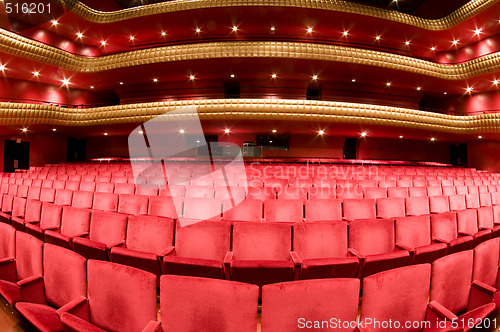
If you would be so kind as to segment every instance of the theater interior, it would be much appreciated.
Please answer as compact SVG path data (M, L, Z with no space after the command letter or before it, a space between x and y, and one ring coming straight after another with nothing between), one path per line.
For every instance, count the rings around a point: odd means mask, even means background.
M500 2L495 0L71 0L0 0L0 310L0 331L228 331L499 331L500 279Z

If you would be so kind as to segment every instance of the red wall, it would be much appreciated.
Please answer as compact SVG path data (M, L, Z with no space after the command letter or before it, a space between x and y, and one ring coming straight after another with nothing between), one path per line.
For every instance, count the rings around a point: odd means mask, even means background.
M483 170L500 173L500 142L494 141L477 141L475 142L468 143L468 161L469 167L472 167Z

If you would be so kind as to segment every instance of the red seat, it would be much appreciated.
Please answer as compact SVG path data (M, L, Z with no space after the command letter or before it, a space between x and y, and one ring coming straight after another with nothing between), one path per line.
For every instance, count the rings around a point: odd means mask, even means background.
M127 234L125 244L111 248L110 255L110 260L114 262L131 266L153 273L159 278L161 273L160 266L160 260L167 254L166 250L173 245L173 236L175 223L172 219L158 218L146 216L130 216L127 225Z
M234 207L229 209L224 208L223 213L222 220L231 222L236 221L240 221L261 222L263 215L263 204L261 200L248 198L244 200L238 204ZM223 201L223 205L227 204L230 206L232 206L231 202L227 202L227 201Z
M80 187L80 182L78 181L66 181L64 190L65 189L76 191L78 191Z
M187 187L186 194L186 198L214 198L215 196L215 191L213 186L194 186L192 185Z
M467 250L471 249L473 240L472 236L466 235L458 235L456 212L445 212L443 213L431 215L431 232L433 241L444 243L448 245L447 253L449 254L464 250Z
M480 231L478 223L478 214L476 209L469 209L457 211L457 227L459 235L469 235L473 237L473 241L472 248L479 244L491 238L492 234L492 229L482 228ZM491 226L494 224L491 222ZM492 217L492 214L489 215Z
M347 199L343 201L343 218L347 220L366 219L371 219L376 218L376 205L374 199Z
M426 188L424 187L410 187L408 188L409 192L409 197L427 197Z
M90 227L89 234L85 236L73 238L73 248L76 252L89 259L93 259L108 260L108 250L115 246L125 243L127 222L127 216L125 215L111 212L99 211L94 211L91 215Z
M186 226L198 222L205 220L213 221L217 221L221 219L222 206L222 202L220 200L213 198L193 198L191 197L184 200L183 212L183 216L179 218L179 222L181 226Z
M396 219L395 223L396 239L396 245L405 248L409 251L411 256L410 261L411 264L431 263L436 259L445 255L447 250L447 245L444 243L439 243L432 240L431 235L430 217L426 215L424 216L410 216Z
M72 302L73 306L64 309L61 316L61 322L66 331L113 331L130 332L143 331L146 327L151 331L159 331L159 324L156 320L157 316L156 301L156 278L153 274L123 265L107 262L89 260L87 268L88 292L88 298L80 297Z
M54 202L55 205L64 206L68 206L72 204L73 192L72 190L62 189L56 189L55 197Z
M467 209L474 208L478 208L480 207L479 194L467 194L466 197L466 207Z
M134 194L136 190L135 184L133 183L115 183L114 189L114 193L117 194Z
M230 276L231 280L245 282L255 284L260 286L271 283L290 281L294 279L294 272L295 264L292 260L291 251L291 226L287 224L275 223L235 223L233 233L233 258L230 263L226 260L226 268L230 267Z
M303 201L298 199L285 199L279 200L273 199L269 199L264 202L264 221L269 222L299 222L303 221Z
M248 332L256 332L259 290L257 286L235 282L205 278L163 275L160 282L160 303L162 331L210 331L231 332L235 331ZM193 319L193 313L196 313L196 319ZM216 312L217 319L213 319Z
M465 195L450 195L452 196L448 196L449 202L450 211L455 211L462 210L466 209Z
M61 227L58 229L51 229L45 230L45 241L54 244L70 249L72 248L72 239L75 237L79 237L88 235L90 227L90 223L91 211L87 209L83 209L72 207L63 207L61 221Z
M326 321L326 316L330 318L329 322L355 322L357 317L360 285L359 279L329 279L325 280L316 280L298 281L268 285L263 286L262 295L262 332L279 332L302 331L307 327L306 322L319 322ZM353 332L354 328L341 330ZM334 324L331 329L340 330Z
M390 198L383 198L377 199L376 203L377 211L377 217L383 219L399 217L405 217L405 211L404 198L400 197L392 197Z
M120 213L135 215L143 215L147 214L148 210L148 203L149 197L145 195L140 195L120 194L119 196L118 207L117 211Z
M336 222L319 223L299 223L294 226L293 248L297 256L295 259L300 265L300 279L332 278L333 277L342 278L355 277L357 272L359 263L357 258L349 254L347 240L348 226L347 222L341 221Z
M358 275L362 278L382 271L407 265L409 262L410 256L409 252L398 247L395 244L394 219L373 219L371 220L357 220L350 223L349 232L349 243L350 251L357 256L360 262L360 268Z
M33 299L29 292L32 281L43 274L43 264L42 260L43 244L40 240L28 234L17 231L15 237L16 244L15 247L15 257L7 257L1 260L0 267L0 294L12 305L17 302L22 301L30 301Z
M478 223L479 233L489 232L491 237L498 237L500 234L500 225L495 225L494 222L493 209L490 205L485 207L477 208ZM483 241L488 239L487 237L483 237ZM478 241L476 245L480 243L482 241Z
M453 186L443 186L442 189L443 195L448 196L455 195L456 193L455 187Z
M0 262L6 258L15 258L15 246L16 244L15 239L16 231L14 227L10 225L4 223L0 223ZM0 263L0 267L1 265L3 263Z
M327 200L323 199L312 199L305 202L305 220L309 222L326 221L338 221L342 220L342 209L341 200L335 199L331 199Z
M41 214L42 202L36 200L32 200L28 199L26 202L26 206L24 215L20 215L16 216L12 215L11 221L13 226L18 230L23 231L25 230L25 223L35 223L40 221Z
M87 293L86 259L72 251L48 244L44 245L43 259L44 275L32 280L30 286L25 292L29 294L25 296L27 302L17 302L15 306L18 311L29 321L41 331L62 331L63 329L56 308L60 308L71 303L79 297L85 297Z
M96 183L95 192L109 193L113 193L114 191L114 184L109 182L98 182Z
M430 213L441 213L445 212L450 211L448 199L448 197L444 196L433 196L429 197L429 207Z
M390 198L393 197L408 197L408 188L404 187L391 187L387 188L388 197Z
M94 193L92 192L79 191L75 191L73 195L72 206L76 208L89 209L91 209L93 204L93 197Z
M94 195L93 200L93 204L92 208L96 210L99 210L109 212L116 212L118 207L118 194L114 193L103 193L96 192Z
M182 214L182 198L178 198L166 196L151 196L149 198L148 215L172 219L175 220Z
M159 190L158 186L154 185L147 185L141 184L143 185L138 185L136 188L136 193L137 195L156 196L158 195Z
M429 186L431 187L427 187L427 196L439 196L444 195L442 190L441 186Z
M95 192L96 183L94 182L81 181L80 184L79 190L82 191L86 191Z
M484 297L492 298L491 294L488 296L481 284L472 280L473 262L473 250L465 251L448 255L437 260L432 265L432 273L430 299L432 301L436 301L450 311L455 314L466 311L464 314L458 317L459 327L467 331L476 330L466 322L469 318L476 324L482 321L495 311L495 303L481 303Z
M409 197L405 199L406 216L412 216L425 215L430 213L429 206L429 202L427 197Z
M62 212L62 206L60 206L48 203L42 203L41 216L39 222L29 222L25 223L26 232L38 238L43 241L44 239L44 230L54 230L60 228Z
M473 271L472 280L481 282L491 287L497 288L498 273L499 265L494 263L499 261L500 257L499 253L500 249L500 238L494 238L480 244L474 248ZM498 306L498 295L496 301Z
M366 199L370 199L387 198L387 188L381 187L365 187L364 190L364 198Z
M227 254L231 246L231 226L229 223L215 222L200 222L188 226L176 228L175 247L168 248L166 251L167 255L163 259L163 263L167 274L172 274L192 276L207 277L224 279L224 263Z

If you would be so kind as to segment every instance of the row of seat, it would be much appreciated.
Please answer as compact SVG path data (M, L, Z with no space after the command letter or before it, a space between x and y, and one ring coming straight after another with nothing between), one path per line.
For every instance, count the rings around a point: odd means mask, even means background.
M72 251L42 242L28 234L1 227L0 232L2 239L13 233L12 239L0 248L0 294L40 331L121 331L125 332L148 331L257 331L259 288L254 285L231 281L194 277L163 275L159 281L160 316L157 310L157 278L153 274L120 264L86 259ZM347 278L307 280L266 285L262 289L261 330L277 332L300 331L304 329L337 329L345 331L389 331L393 330L430 331L475 330L476 326L492 327L499 299L498 284L500 247L498 239L492 239L472 249L443 257L430 264L420 264L377 273L364 279L361 284L359 279ZM364 294L360 302L360 288Z

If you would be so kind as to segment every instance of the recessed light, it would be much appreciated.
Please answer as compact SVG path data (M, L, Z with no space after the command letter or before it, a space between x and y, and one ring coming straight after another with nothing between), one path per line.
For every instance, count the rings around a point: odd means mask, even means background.
M313 80L317 80L318 78L317 74L316 76L315 74L313 77Z
M495 79L492 83L495 85L498 85L499 82L500 81Z
M271 77L273 78L277 78L277 74L272 74Z
M190 77L190 80L195 80L195 76L194 75L190 75L189 79Z
M51 20L51 22L53 26L57 26L58 25L58 21L56 19L52 19L54 20Z
M400 135L399 138L402 139L403 137L403 135Z
M233 33L234 32L238 31L238 27L237 26L233 26L232 29Z
M162 36L166 36L166 32L162 31L161 34Z
M63 85L68 86L70 83L69 79L63 79L62 82Z
M319 130L318 133L319 135L323 135L324 133L324 131L323 130Z
M91 87L90 85L90 89L94 89L94 88L93 84Z
M83 33L79 32L77 34L78 39L79 38L83 38Z
M270 29L271 31L275 31L277 29L275 27L271 27Z
M457 45L459 41L460 40L453 40L452 44L455 45Z
M53 133L54 132L58 130L55 128L52 129Z
M131 41L135 40L135 37L134 36L130 36L129 38Z
M38 71L34 71L33 74L36 78L37 77L39 76L39 72Z
M417 86L416 90L419 91L421 91L422 88L419 86Z
M343 36L347 36L348 35L348 31L343 31Z
M102 39L101 44L103 46L107 45L107 43L104 39L103 41Z
M185 134L185 130L181 129L180 128L179 133L183 134L184 132Z
M230 75L231 78L235 78L235 75L233 74Z
M195 142L200 143L200 141L198 140Z
M377 40L380 40L381 38L382 37L378 35L374 38Z
M276 133L277 131L278 130L274 129L273 128L272 133Z
M272 143L274 141L270 140L269 143Z
M200 28L196 28L196 33L200 33L201 31L201 29Z
M367 133L366 132L362 132L361 135L362 137L366 137L367 135Z
M436 47L431 47L431 51L435 51L436 49Z
M153 78L153 82L156 82L154 83L158 82L158 78Z
M224 132L227 133L225 134L230 133L230 129L225 129Z
M124 83L123 82L119 82L120 85L124 85Z
M447 92L442 93L445 95L447 95Z
M474 32L475 34L476 35L480 35L482 31L482 29L481 28L477 28L477 30L476 28Z
M108 136L108 133L106 132L105 131L104 136Z
M482 139L484 137L482 136L478 136L478 139Z
M437 140L433 137L429 140L433 141Z
M141 129L140 131L137 132L142 135L144 133Z
M355 82L356 82L356 79L354 78L350 81Z
M405 45L408 46L410 45L410 41L405 41Z
M467 87L466 90L467 93L471 93L473 89L471 87Z
M22 128L22 132L26 132L29 130L26 128Z
M0 71L4 71L6 68L6 66L2 64L0 64Z
M391 86L391 82L386 82L386 86L390 87Z
M307 31L308 33L312 33L313 32L313 28L308 28Z

